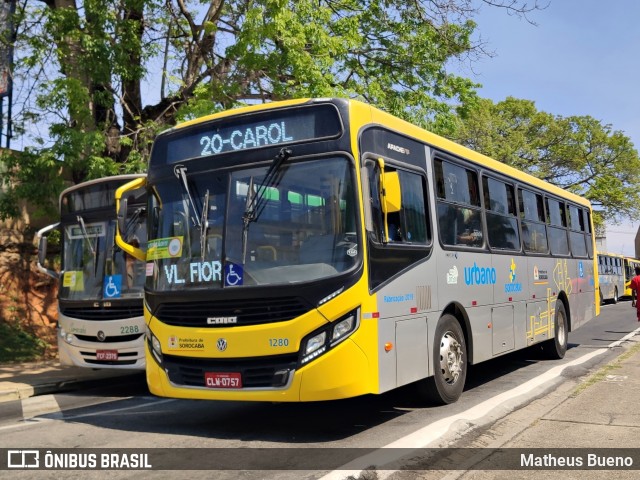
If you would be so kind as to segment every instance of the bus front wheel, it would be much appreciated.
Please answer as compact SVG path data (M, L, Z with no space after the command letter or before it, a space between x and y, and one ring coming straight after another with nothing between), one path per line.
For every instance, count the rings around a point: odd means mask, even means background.
M432 357L434 368L434 375L418 383L421 395L432 403L441 405L453 403L461 396L463 390L467 372L467 353L464 335L459 323L454 316L447 314L440 318L436 327Z

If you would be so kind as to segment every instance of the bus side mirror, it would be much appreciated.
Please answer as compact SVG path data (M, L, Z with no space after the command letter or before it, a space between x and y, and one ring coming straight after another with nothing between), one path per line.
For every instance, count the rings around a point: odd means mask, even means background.
M56 229L59 225L59 222L48 226L38 231L36 237L38 240L38 249L37 266L38 270L47 275L55 279L59 279L59 274L51 269L47 269L44 265L46 260L48 241L47 235L49 231Z
M391 213L398 212L401 208L401 190L398 172L383 172L382 174L384 178L383 182L384 188L382 192L383 197L382 202L382 208L384 213Z
M40 238L38 249L38 262L41 267L45 264L47 251L48 237L44 236Z
M138 178L128 183L117 188L115 193L115 197L117 224L115 239L118 246L125 252L138 260L142 261L146 261L146 253L141 249L126 242L122 236L126 234L127 209L128 205L127 198L124 196L126 192L145 186L146 182L146 178Z
M117 225L120 235L124 235L126 232L126 222L128 205L128 201L125 197L119 200L119 207L117 211Z

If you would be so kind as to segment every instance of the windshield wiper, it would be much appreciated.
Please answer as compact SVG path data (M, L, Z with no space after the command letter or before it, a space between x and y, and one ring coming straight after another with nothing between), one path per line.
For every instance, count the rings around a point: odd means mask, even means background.
M79 215L77 217L78 224L79 223L84 240L88 243L90 250L94 257L96 256L96 252L91 242L86 229L83 217Z
M193 211L194 215L192 219L194 224L194 225L201 226L200 217L197 211L189 188L186 174L187 168L183 165L176 165L174 168L174 173L177 178L181 180L181 184L187 196L188 201Z
M254 193L254 186L253 175L250 180L245 209L242 218L243 223L242 240L242 262L244 265L246 258L246 254L248 231L250 223L258 220L267 203L267 189L277 186L280 182L284 173L281 167L286 160L292 155L292 150L287 148L282 148L274 159L265 176Z
M83 237L89 246L90 249L93 256L94 268L94 275L97 275L98 263L98 259L97 255L96 250L90 240L84 221L83 217L77 214L77 220L80 226ZM96 236L96 248L99 241L100 236Z
M254 178L252 175L249 182L244 212L242 218L243 225L242 234L242 263L244 266L246 259L246 251L248 234L248 230L250 222L254 221L254 212L251 208L252 203L253 204L255 196L254 187Z
M203 204L202 212L200 222L200 232L201 234L200 239L201 257L203 263L205 258L205 253L207 249L207 233L209 225L208 217L209 203L209 190L207 189L204 197Z

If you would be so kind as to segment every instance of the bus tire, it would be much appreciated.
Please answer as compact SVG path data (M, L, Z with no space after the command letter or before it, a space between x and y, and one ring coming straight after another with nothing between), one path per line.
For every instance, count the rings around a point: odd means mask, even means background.
M554 320L554 338L543 343L543 350L547 358L552 359L560 359L564 358L568 344L568 324L565 306L563 302L557 299Z
M614 290L614 295L612 301L613 304L617 304L619 298L618 295L618 291L616 286Z
M453 403L458 400L462 393L464 387L467 371L467 353L464 335L459 323L454 316L447 314L440 318L436 327L432 357L434 368L434 375L418 383L421 395L431 403L441 405Z

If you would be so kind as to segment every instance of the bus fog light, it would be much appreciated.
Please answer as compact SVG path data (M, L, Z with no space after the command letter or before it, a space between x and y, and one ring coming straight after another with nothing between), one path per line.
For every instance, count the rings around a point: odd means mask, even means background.
M67 333L65 338L67 342L71 344L72 343L74 338L72 334L71 333Z
M352 315L336 324L334 328L333 327L332 342L340 339L346 335L353 330L355 322L355 317L356 316Z

